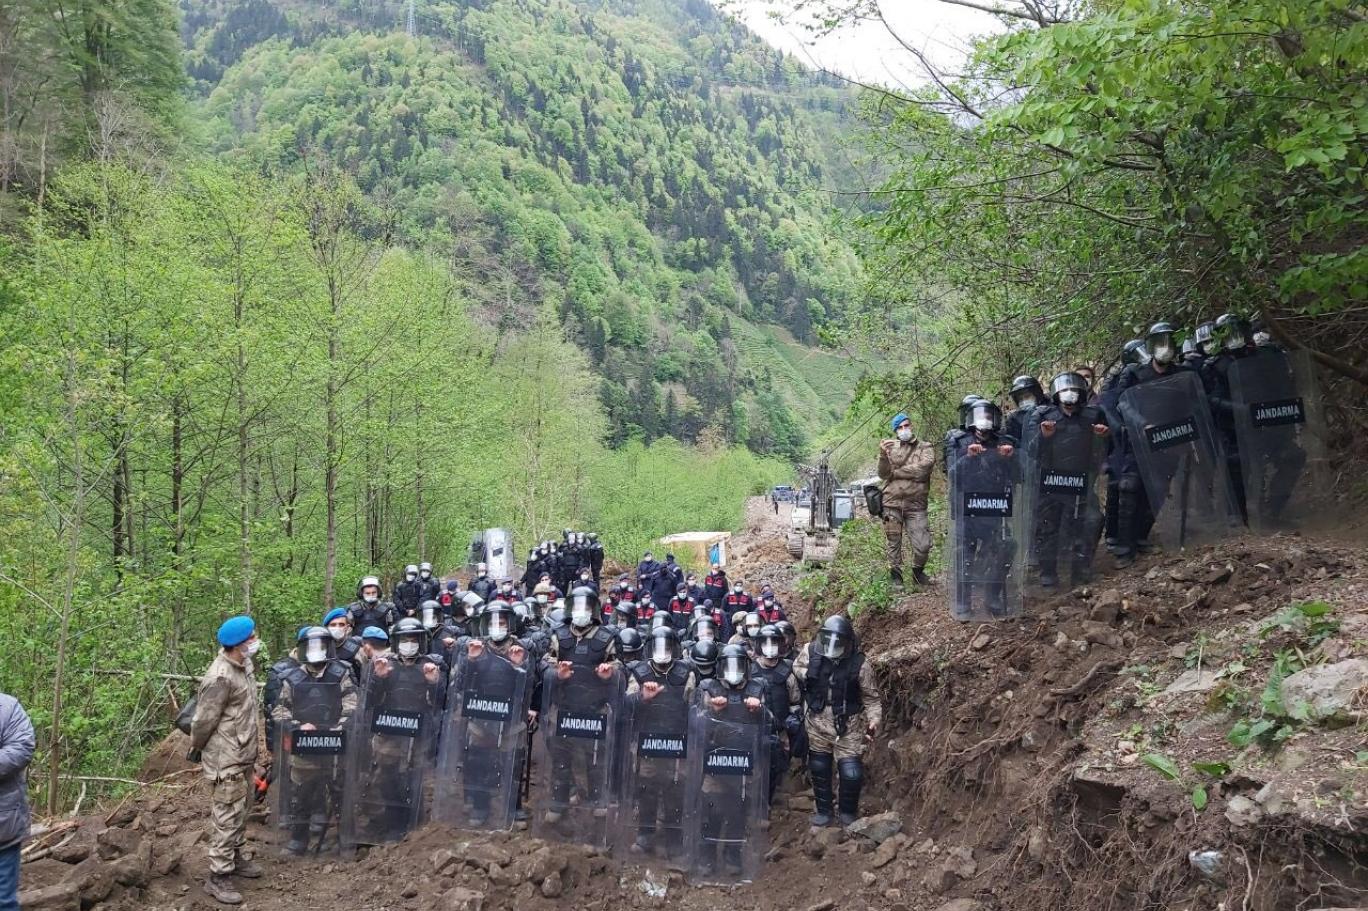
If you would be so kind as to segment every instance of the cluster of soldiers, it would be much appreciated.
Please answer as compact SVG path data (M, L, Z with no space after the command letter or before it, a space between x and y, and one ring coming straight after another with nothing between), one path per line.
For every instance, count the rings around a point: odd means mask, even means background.
M527 822L536 836L600 845L690 871L700 882L734 882L753 878L766 851L769 806L794 757L805 760L813 781L816 826L857 819L865 748L881 720L879 693L848 618L828 617L815 640L799 648L796 631L768 588L757 598L714 566L702 584L686 572L664 605L646 595L664 569L647 555L637 576L620 580L603 600L594 584L575 586L563 598L545 570L532 587L505 599L501 584L488 599L477 590L481 575L448 603L428 598L411 616L381 597L376 577L362 578L356 603L327 612L321 625L302 628L292 655L273 666L267 696L275 794L274 823L289 854L299 855L396 841L426 818L464 828L505 829Z
M567 529L562 532L562 542L543 541L529 552L521 582L525 590L530 590L544 580L563 593L578 585L588 585L597 588L604 562L604 551L596 533L586 533Z
M1016 377L1008 394L1015 408L1006 416L996 403L977 395L966 396L960 406L960 423L945 434L942 449L949 478L952 527L948 550L952 614L962 620L987 620L1020 614L1028 585L1047 590L1091 580L1098 545L1103 540L1119 566L1128 566L1158 538L1161 545L1176 550L1205 543L1247 525L1258 532L1293 527L1314 515L1326 498L1324 428L1311 365L1303 353L1285 351L1234 314L1226 314L1179 341L1182 332L1167 320L1153 324L1144 338L1126 342L1117 368L1094 391L1092 370L1083 368L1057 373L1046 390L1033 376ZM904 464L930 474L931 448L911 438L909 420L900 414L893 425L900 439L885 442L881 456L893 466L894 484ZM1100 479L1105 479L1105 507L1099 501Z

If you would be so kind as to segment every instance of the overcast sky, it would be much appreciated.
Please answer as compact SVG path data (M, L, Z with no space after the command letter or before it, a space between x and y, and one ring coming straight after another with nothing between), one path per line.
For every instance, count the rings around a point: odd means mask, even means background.
M895 85L910 85L925 81L915 60L880 23L865 23L845 28L828 36L817 38L790 15L776 21L771 12L787 13L792 4L786 0L735 0L725 6L772 45L794 54L811 64L863 81ZM953 69L964 57L970 38L1001 29L995 18L979 11L930 0L881 0L882 13L904 41L922 51L939 67Z

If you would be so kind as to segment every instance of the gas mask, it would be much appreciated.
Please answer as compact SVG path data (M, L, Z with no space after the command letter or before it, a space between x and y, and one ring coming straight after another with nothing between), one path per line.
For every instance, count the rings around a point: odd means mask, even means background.
M909 428L902 428L897 431L897 437L902 443L910 442L913 436L912 430Z
M402 657L407 658L411 658L419 655L420 645L417 641L409 639L400 642L397 647L398 654Z

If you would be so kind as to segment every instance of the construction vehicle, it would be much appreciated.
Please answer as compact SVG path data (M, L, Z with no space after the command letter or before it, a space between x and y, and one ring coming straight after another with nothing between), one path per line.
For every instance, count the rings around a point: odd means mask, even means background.
M847 490L840 489L826 459L822 459L815 468L803 467L799 470L805 481L806 497L800 492L796 499L791 514L791 527L786 542L789 555L802 563L829 563L835 556L838 530L841 524L853 517L853 495Z

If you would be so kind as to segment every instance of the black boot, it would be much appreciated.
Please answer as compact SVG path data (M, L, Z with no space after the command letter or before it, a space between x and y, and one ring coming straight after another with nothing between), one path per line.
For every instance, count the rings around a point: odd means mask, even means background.
M815 806L815 811L810 820L814 827L828 827L832 822L834 797L833 792L833 754L827 753L809 752L808 765L812 781Z
M890 580L895 586L902 587L904 584L904 577L901 568L897 567L890 568Z
M859 803L863 780L863 764L861 758L845 758L838 763L839 777L839 820L842 826L848 826L859 818Z

